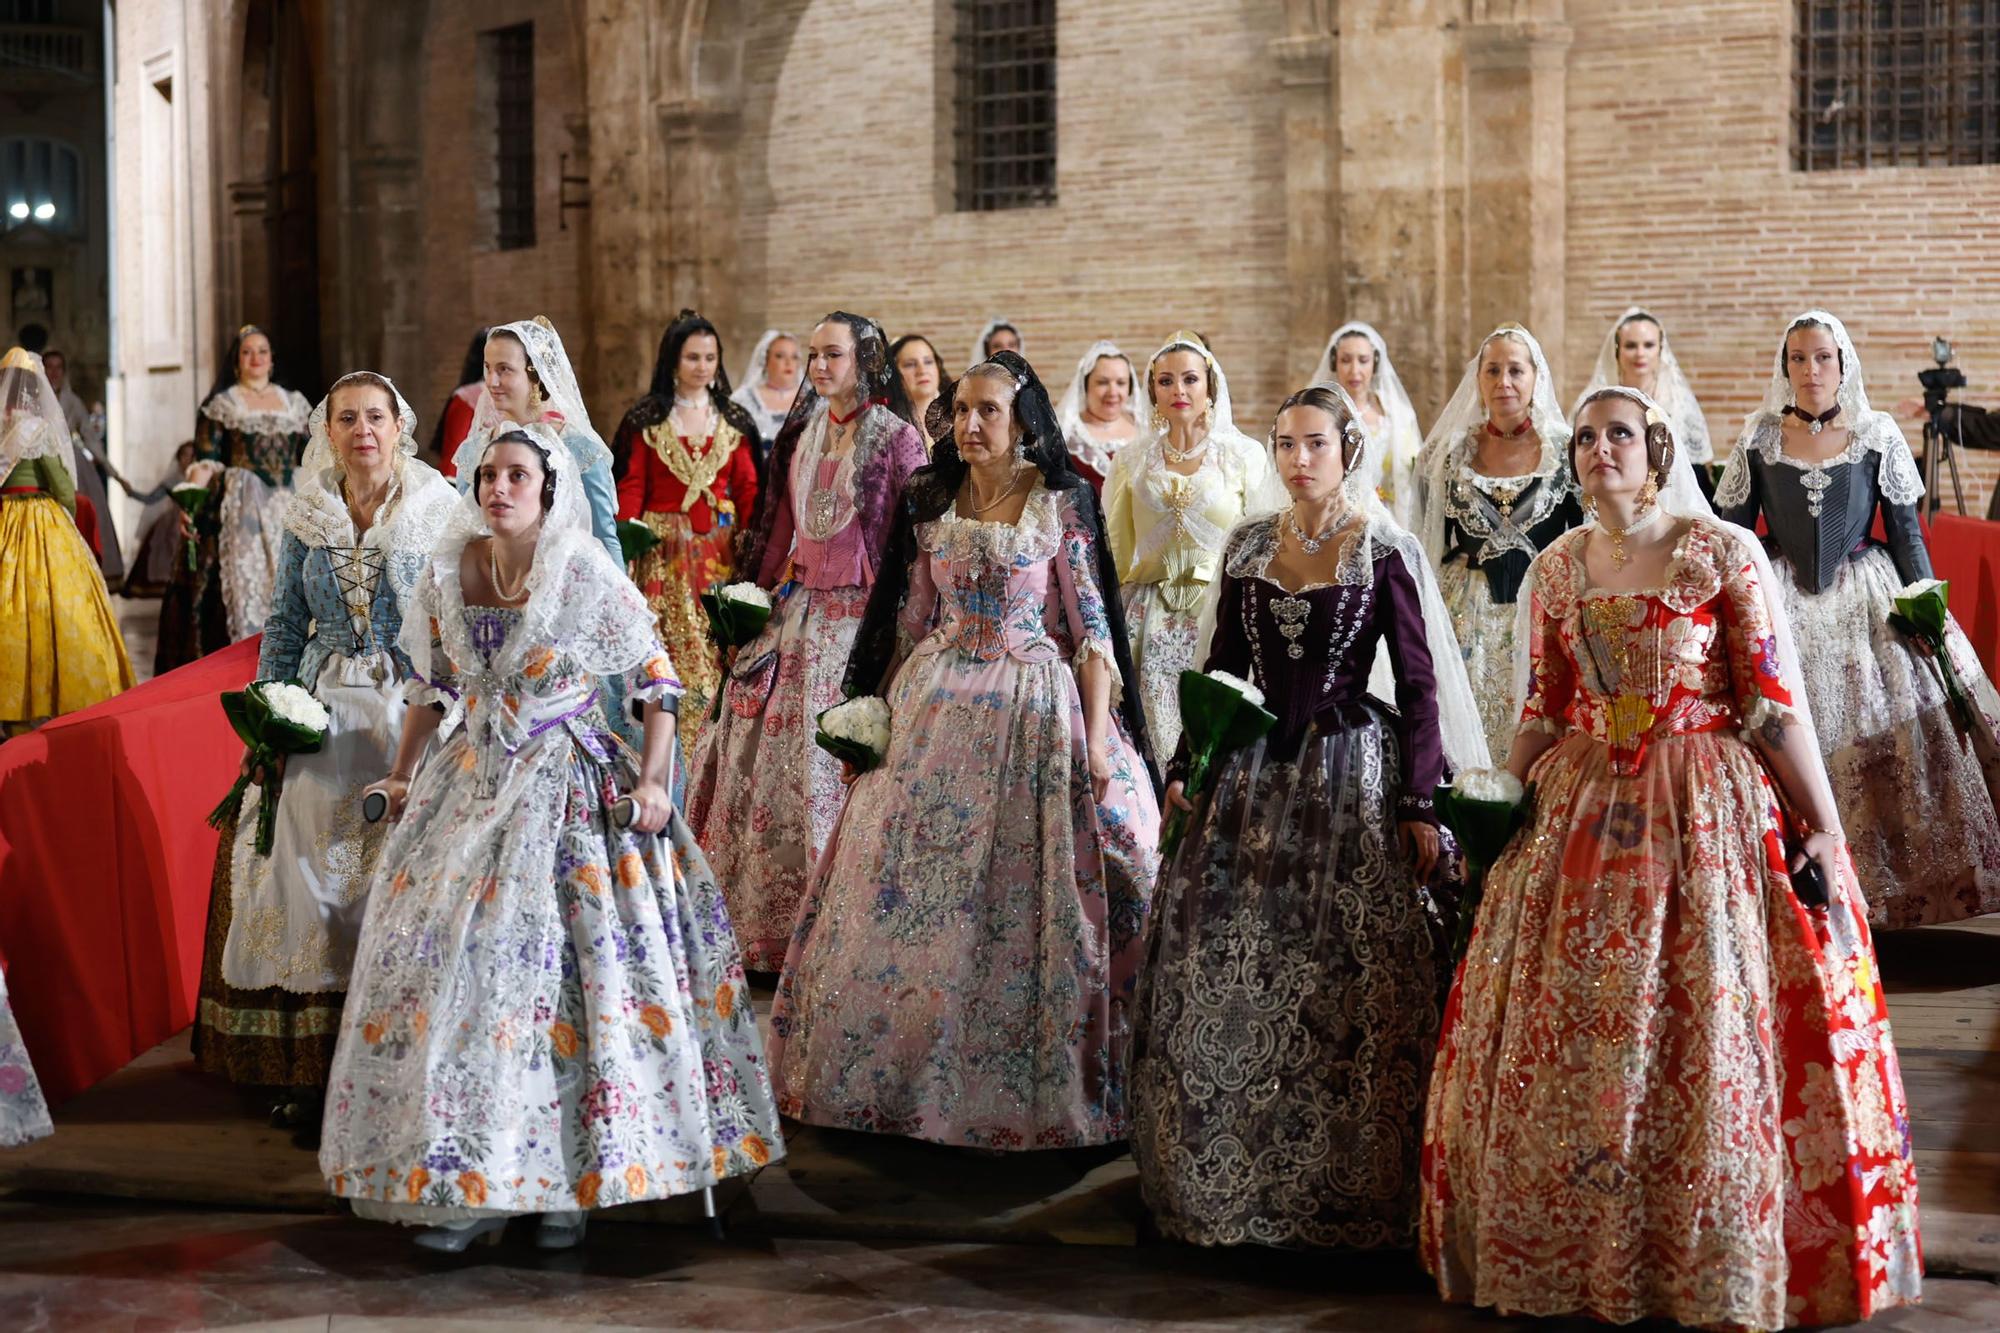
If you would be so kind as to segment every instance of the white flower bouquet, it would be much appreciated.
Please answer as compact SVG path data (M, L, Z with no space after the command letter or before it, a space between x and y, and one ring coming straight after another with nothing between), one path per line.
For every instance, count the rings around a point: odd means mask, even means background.
M1263 707L1264 694L1249 682L1224 671L1199 672L1185 669L1177 682L1183 730L1189 754L1189 767L1183 795L1191 802L1204 791L1216 760L1263 737L1276 725L1276 716ZM1160 843L1163 860L1172 858L1186 832L1188 811L1176 810Z
M1435 796L1438 813L1457 840L1466 862L1466 887L1454 933L1453 959L1462 959L1467 949L1488 870L1526 820L1529 808L1523 783L1504 768L1481 768L1459 774L1453 786L1439 788Z
M1924 649L1939 673L1943 687L1963 734L1970 736L1975 731L1971 703L1951 657L1947 636L1950 619L1948 604L1949 585L1947 581L1932 578L1916 581L1902 588L1893 598L1894 609L1887 618L1891 627L1917 641Z
M815 741L820 747L862 772L870 771L883 761L890 743L891 716L888 704L877 696L864 696L843 701L818 715Z
M210 484L220 469L215 463L205 461L194 464L187 471L185 481L170 490L170 497L192 526L193 519L208 503L212 494ZM191 534L184 542L185 558L188 571L192 573L198 568L198 539Z
M712 637L723 652L726 665L733 662L735 651L756 639L769 622L774 606L771 595L752 581L729 584L716 591L702 594L701 601L708 617ZM726 690L718 689L711 717L719 717Z
M290 754L317 753L324 741L330 718L325 706L297 681L264 681L251 683L245 690L222 693L221 702L228 721L249 750L250 764L208 818L211 827L220 828L236 815L253 774L261 767L263 775L255 850L266 857L271 853L278 801L283 779L283 759Z

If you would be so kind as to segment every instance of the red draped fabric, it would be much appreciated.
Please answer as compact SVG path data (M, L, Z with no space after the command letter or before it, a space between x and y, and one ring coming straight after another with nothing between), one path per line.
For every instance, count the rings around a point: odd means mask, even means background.
M1956 516L1941 511L1930 521L1929 545L1935 576L1950 583L1949 601L1952 612L1973 645L1989 678L2000 678L2000 624L2000 522Z
M192 1021L201 962L209 887L218 836L204 821L233 780L243 751L223 715L217 696L255 678L260 640L248 639L99 704L0 745L0 957L5 960L10 1002L49 1102L58 1104L120 1068Z

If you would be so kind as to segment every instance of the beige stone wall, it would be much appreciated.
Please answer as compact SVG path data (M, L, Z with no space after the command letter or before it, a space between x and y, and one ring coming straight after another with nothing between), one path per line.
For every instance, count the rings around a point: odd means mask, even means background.
M876 316L891 332L923 331L954 370L962 368L976 330L994 313L1020 321L1035 365L1059 393L1087 344L1107 335L1145 356L1182 324L1208 335L1232 382L1242 423L1256 431L1286 387L1285 210L1277 87L1265 46L1280 33L1278 5L1250 0L1188 0L1165 12L1148 0L1107 0L1058 7L1059 201L1054 207L985 213L954 213L934 160L938 66L931 26L917 5L786 5L766 5L747 48L739 275L743 315L730 334L732 367L766 321L798 328L836 305Z
M1670 6L1639 7L1613 0L1570 0L1569 137L1568 333L1557 372L1567 395L1581 389L1611 317L1635 300L1659 311L1703 405L1719 448L1727 448L1768 381L1777 336L1791 315L1815 305L1841 316L1855 338L1874 405L1887 409L1919 392L1914 372L1929 365L1932 334L1952 337L1976 401L2000 402L2000 167L1883 169L1804 174L1789 168L1791 4L1786 0L1695 0ZM2000 458L1973 454L1980 515Z

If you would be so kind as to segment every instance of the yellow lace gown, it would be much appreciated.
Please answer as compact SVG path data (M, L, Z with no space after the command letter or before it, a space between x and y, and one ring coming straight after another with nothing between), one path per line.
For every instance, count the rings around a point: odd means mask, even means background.
M131 687L136 681L100 572L70 513L73 492L67 471L59 464L41 458L20 464L0 487L0 727L9 730L88 707Z

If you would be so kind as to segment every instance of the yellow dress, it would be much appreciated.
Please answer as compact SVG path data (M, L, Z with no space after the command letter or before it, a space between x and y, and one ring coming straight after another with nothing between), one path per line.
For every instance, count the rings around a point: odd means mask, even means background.
M0 727L13 728L89 707L134 685L134 674L98 568L72 518L73 484L62 465L42 457L18 465L0 488Z

